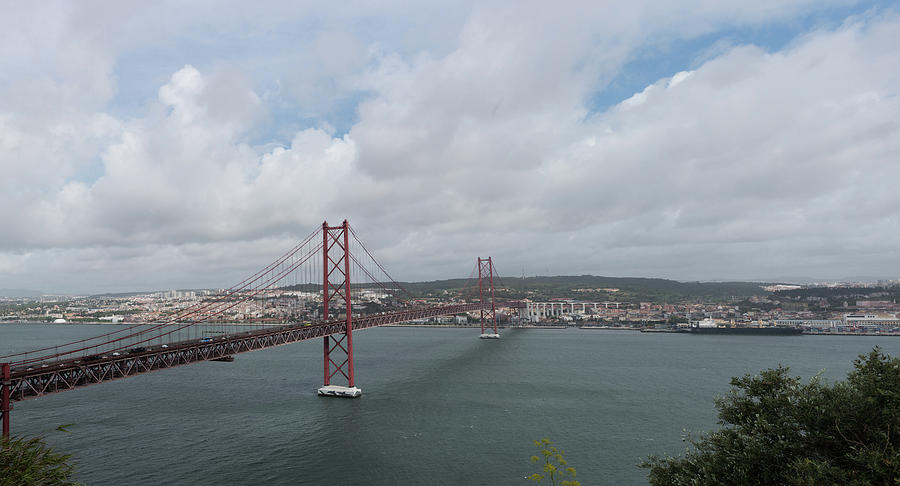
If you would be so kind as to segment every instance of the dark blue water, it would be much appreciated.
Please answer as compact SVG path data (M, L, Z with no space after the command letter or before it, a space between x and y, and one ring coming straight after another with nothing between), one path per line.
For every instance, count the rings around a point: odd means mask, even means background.
M645 472L634 465L649 454L681 453L684 430L699 432L717 427L712 398L727 391L730 377L785 363L796 374L807 378L822 370L825 379L843 379L853 358L878 344L895 356L900 355L900 337L832 337L700 336L588 330L506 330L500 340L479 340L474 329L378 328L354 334L357 383L365 395L355 400L317 397L315 392L322 382L321 342L312 341L237 356L233 363L205 362L15 404L13 434L45 435L52 445L75 456L80 481L90 484L529 484L523 478L537 470L528 460L534 451L532 439L549 437L562 448L584 484L646 484ZM0 325L0 351L95 334L109 326ZM71 423L71 433L56 432L56 426Z

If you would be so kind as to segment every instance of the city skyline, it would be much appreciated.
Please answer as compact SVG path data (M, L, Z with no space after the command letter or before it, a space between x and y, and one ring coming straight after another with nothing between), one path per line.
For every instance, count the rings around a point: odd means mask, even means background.
M466 277L477 256L493 256L502 274L659 277L680 280L814 281L897 278L900 159L900 14L889 2L797 1L768 2L610 3L430 3L426 6L350 3L337 6L272 2L228 7L142 3L6 5L0 20L0 235L0 288L80 293L226 287L265 265L323 223L348 219L397 280L411 281Z

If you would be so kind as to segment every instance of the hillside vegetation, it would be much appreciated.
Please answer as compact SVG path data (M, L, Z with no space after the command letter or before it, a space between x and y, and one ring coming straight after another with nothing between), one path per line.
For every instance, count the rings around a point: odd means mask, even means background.
M664 302L741 300L755 295L760 296L769 294L761 288L766 284L749 282L681 282L673 280L653 278L609 277L582 275L580 276L559 276L515 278L502 278L495 280L498 296L506 298L527 298L535 300L545 300L555 298L577 298L581 300L614 301L645 301ZM464 279L452 279L425 282L401 283L405 288L418 297L439 297L453 293L457 293L467 285L477 285L477 280L471 281Z

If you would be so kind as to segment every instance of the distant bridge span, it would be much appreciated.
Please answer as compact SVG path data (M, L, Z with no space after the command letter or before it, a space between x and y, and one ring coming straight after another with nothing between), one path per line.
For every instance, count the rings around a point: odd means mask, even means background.
M103 335L47 348L1 356L0 371L0 416L3 437L9 437L11 403L202 361L229 359L232 355L323 337L324 386L318 390L320 395L354 397L362 393L354 384L352 331L415 320L477 311L481 314L481 338L498 338L493 279L495 271L491 258L477 258L478 283L477 301L443 305L411 306L387 312L353 315L353 304L360 301L352 295L351 278L363 278L362 289L379 288L386 292L401 290L409 294L393 280L360 241L346 220L339 226L329 227L327 222L293 249L265 268L220 295L177 312L168 319L158 323L120 327ZM297 274L321 277L323 318L317 323L291 324L231 333L211 338L178 340L179 331L221 318L227 311L260 295L285 286ZM332 385L330 380L339 374L347 380L348 386ZM342 315L339 319L331 318L329 312L336 306ZM313 256L322 254L321 267ZM357 243L358 252L351 251L353 240ZM375 277L380 272L390 283ZM321 234L321 243L315 240Z
M287 325L249 331L217 337L206 343L193 340L169 344L166 348L156 347L137 353L126 353L119 356L106 355L96 361L70 360L39 366L30 371L11 371L9 400L15 402L82 387L197 362L220 359L237 354L279 346L312 339L344 334L346 330L346 321L335 320L327 323L308 325ZM353 331L414 320L481 310L480 303L432 307L360 317L353 320Z

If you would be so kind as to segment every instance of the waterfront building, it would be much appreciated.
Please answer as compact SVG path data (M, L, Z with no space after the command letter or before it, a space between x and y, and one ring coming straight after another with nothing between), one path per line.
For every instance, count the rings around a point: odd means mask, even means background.
M848 327L883 328L896 328L900 327L900 318L894 315L860 314L848 314L844 316L844 325Z
M806 327L822 329L834 329L843 325L843 321L839 319L776 319L775 322L777 326L802 327Z

